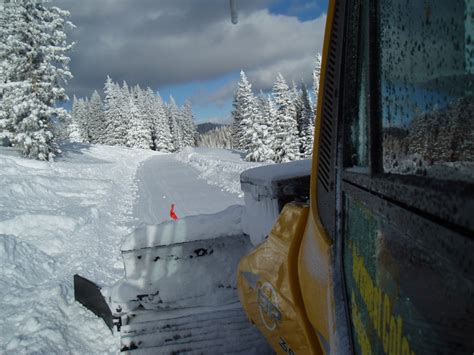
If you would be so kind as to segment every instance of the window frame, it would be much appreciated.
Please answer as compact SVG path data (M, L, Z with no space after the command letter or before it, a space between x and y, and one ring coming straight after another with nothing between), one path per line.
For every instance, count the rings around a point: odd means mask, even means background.
M474 223L471 216L474 206L474 192L473 183L457 181L442 180L421 176L383 173L381 88L380 71L380 1L368 0L369 8L368 69L368 95L367 99L368 115L368 169L352 169L344 164L348 161L347 152L347 121L348 113L355 113L358 106L360 60L355 62L343 59L341 71L340 110L338 115L336 181L336 224L335 249L334 292L336 304L344 304L344 312L338 313L336 320L346 328L338 337L350 344L350 353L355 353L354 339L344 265L345 233L346 219L345 212L345 199L351 197L358 200L375 213L383 216L406 232L414 235L422 233L434 236L440 239L449 239L450 231L465 237L473 238ZM355 14L351 11L364 3L364 0L346 0L345 37L342 53L343 58L355 58L359 57L360 12Z
M368 171L360 171L340 165L342 173L341 177L342 183L349 183L424 217L436 223L446 226L463 234L472 236L474 225L471 216L474 206L474 184L469 182L444 180L422 176L387 173L383 172L383 153L381 89L380 68L381 64L380 27L380 1L369 1L369 33L368 44L369 55L368 72L368 95L367 99L368 115ZM352 32L346 31L347 38L345 42L344 58L354 58L352 50L359 54L360 31ZM357 86L357 93L350 93L350 88L343 94L342 117L343 122L351 107L358 106L356 101L361 87ZM359 78L360 63L355 64L346 61L343 78L349 78L351 69L357 73L351 77ZM347 160L345 147L346 141L345 130L339 144L343 145L343 161ZM350 7L353 8L359 0L350 0ZM347 20L349 24L348 29L354 27L350 24L352 20L349 14ZM346 80L345 87L350 86ZM352 41L352 47L347 46ZM347 121L342 126L346 127Z

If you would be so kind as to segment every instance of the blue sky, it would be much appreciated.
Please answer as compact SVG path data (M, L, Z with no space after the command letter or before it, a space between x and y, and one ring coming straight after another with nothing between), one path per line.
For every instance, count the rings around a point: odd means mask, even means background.
M95 89L103 96L102 90L107 74L116 82L122 83L125 79L129 86L139 85L158 91L166 102L171 94L180 105L188 98L192 103L196 123L211 121L229 121L232 107L232 97L241 70L245 71L256 93L270 91L274 79L280 71L289 83L305 81L308 86L312 85L311 75L316 53L321 52L327 5L327 0L238 0L239 24L231 25L228 0L116 0L111 7L110 2L93 0L52 0L56 5L71 12L71 21L77 26L70 34L70 39L77 42L71 56L71 70L74 76L67 89L70 97L74 95L78 97L90 96Z
M217 102L211 102L197 103L192 99L201 94L211 93L226 85L227 83L237 81L239 78L239 72L237 69L236 71L216 78L211 80L201 81L194 81L182 84L168 85L162 88L157 89L166 102L171 94L178 104L182 105L186 99L193 101L193 111L196 123L209 122L226 122L229 118L232 107L232 99L224 99Z
M187 99L193 98L199 92L214 91L228 83L239 79L239 71L238 69L228 74L211 80L191 82L183 84L173 85L168 85L158 90L165 100L172 94L178 104L182 104ZM317 18L327 11L327 1L305 0L279 0L270 5L268 9L271 14L295 17L301 22L313 20ZM228 98L222 102L212 102L204 104L198 104L194 103L193 108L196 123L211 121L220 122L230 121L230 115L232 108L232 99Z

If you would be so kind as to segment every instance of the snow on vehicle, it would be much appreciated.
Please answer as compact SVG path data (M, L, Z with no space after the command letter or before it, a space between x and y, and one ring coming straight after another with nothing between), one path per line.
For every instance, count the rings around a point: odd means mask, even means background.
M473 52L472 0L410 2L394 0L370 1L332 1L329 5L322 66L312 166L293 168L289 165L258 168L242 175L241 180L247 208L234 208L213 216L196 216L136 231L123 248L127 277L119 284L102 291L113 315L121 318L125 350L147 348L151 351L196 351L206 353L269 351L250 325L244 326L236 292L250 320L258 328L275 351L286 354L355 353L369 354L468 353L473 349L474 241L474 211ZM178 241L167 240L168 230L176 230ZM230 320L216 329L214 318ZM193 329L198 329L195 343L184 339L193 337ZM206 323L207 331L194 325Z

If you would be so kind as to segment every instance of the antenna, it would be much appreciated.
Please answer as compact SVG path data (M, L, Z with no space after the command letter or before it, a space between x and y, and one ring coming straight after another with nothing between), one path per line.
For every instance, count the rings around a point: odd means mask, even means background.
M231 20L233 24L237 24L238 22L237 4L237 0L230 0L230 6L231 16Z

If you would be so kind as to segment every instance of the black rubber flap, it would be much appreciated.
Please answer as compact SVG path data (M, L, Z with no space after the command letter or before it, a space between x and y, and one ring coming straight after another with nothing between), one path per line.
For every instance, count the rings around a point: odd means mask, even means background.
M100 287L94 283L87 279L79 275L75 274L74 277L74 290L75 300L81 304L99 317L102 318L111 331L112 331L114 323L113 322L113 316L111 311L103 296L100 291Z

